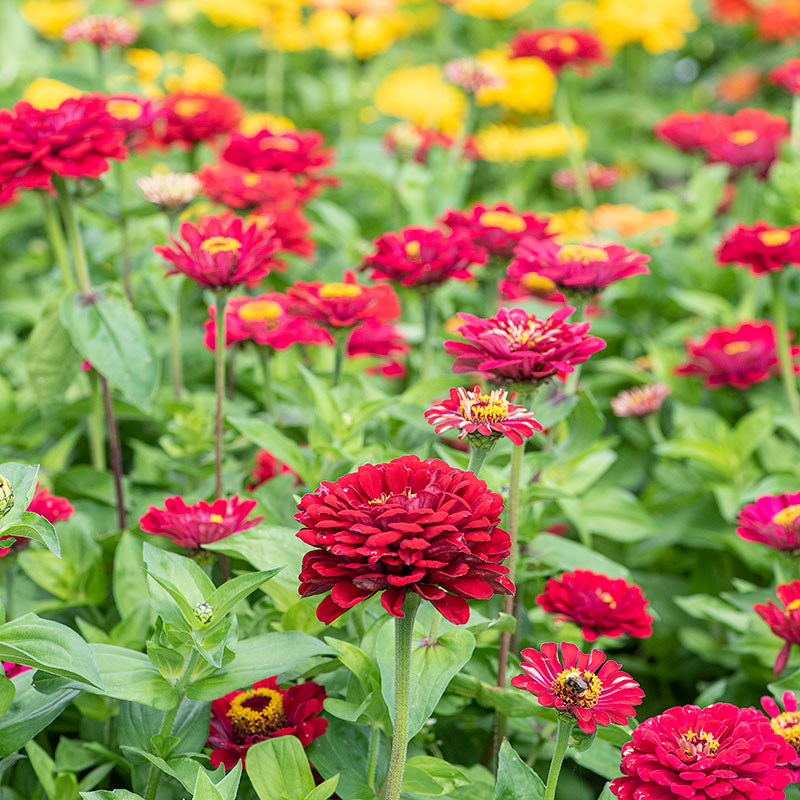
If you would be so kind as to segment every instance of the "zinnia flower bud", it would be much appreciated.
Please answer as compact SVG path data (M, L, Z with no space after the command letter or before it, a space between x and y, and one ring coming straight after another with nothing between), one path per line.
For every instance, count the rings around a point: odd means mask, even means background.
M12 510L15 501L12 487L10 481L0 474L0 519L6 515Z
M205 602L201 602L194 606L193 611L197 619L204 625L208 624L213 617L214 611L211 605Z

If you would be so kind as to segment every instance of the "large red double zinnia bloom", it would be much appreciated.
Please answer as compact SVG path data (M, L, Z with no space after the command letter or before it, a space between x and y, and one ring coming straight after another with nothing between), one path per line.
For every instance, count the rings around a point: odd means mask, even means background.
M756 275L783 270L787 264L800 264L800 227L777 228L760 221L751 226L740 224L726 233L716 253L718 261L722 264L735 263L749 266L752 273Z
M415 456L404 456L380 465L368 464L334 482L324 482L316 491L302 497L296 518L304 527L297 536L314 548L304 556L300 580L302 597L330 592L318 607L317 617L327 624L358 603L380 592L382 605L393 616L404 617L402 607L408 591L430 601L451 622L462 625L469 619L468 599L487 599L496 593L511 594L514 590L502 561L510 554L510 536L498 527L504 501L472 473L459 470L438 459L421 460Z

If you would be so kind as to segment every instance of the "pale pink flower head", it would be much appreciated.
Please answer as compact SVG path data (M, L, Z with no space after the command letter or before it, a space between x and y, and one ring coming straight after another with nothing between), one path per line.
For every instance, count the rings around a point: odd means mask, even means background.
M656 383L621 391L610 403L613 413L618 417L628 417L632 416L641 417L658 412L665 400L671 393L670 387L663 383Z
M89 15L68 25L63 32L63 40L69 43L80 41L86 41L96 45L103 50L107 49L114 45L126 47L134 43L140 32L123 18L107 15Z
M451 83L473 94L484 88L498 88L504 85L504 80L484 64L473 58L468 57L451 60L444 65L444 76Z

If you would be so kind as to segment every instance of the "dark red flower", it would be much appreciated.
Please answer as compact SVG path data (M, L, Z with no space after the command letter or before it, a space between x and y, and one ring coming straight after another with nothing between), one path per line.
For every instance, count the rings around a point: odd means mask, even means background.
M231 97L221 94L181 91L166 97L163 102L163 124L158 127L156 138L163 146L176 143L188 148L200 142L209 142L229 134L237 129L243 115L243 109L239 102Z
M596 649L589 654L582 653L573 643L563 642L559 646L553 642L542 644L539 651L529 648L522 651L522 674L512 678L511 685L534 694L540 705L554 708L559 712L574 716L580 729L589 734L594 733L598 725L605 726L612 723L623 725L636 714L634 706L641 704L644 693L637 682L614 661L607 660L604 652Z
M654 131L659 138L680 150L687 152L694 152L702 150L707 131L712 122L719 116L708 111L692 112L679 111L674 112L658 122L654 127Z
M576 569L572 572L565 572L559 579L550 578L536 601L546 612L557 615L556 619L570 621L581 627L584 638L587 642L594 642L599 636L618 637L628 635L639 638L649 638L652 634L652 618L646 609L648 602L638 585L587 570Z
M757 222L751 226L739 224L725 235L716 254L719 263L735 263L749 266L753 274L758 275L772 271L780 271L789 263L800 264L800 227L777 228L764 222Z
M579 29L541 29L519 32L510 40L511 58L525 58L534 57L543 60L557 75L564 67L571 67L585 74L592 65L606 62L606 54L601 40L590 32Z
M106 99L99 96L83 95L65 100L56 109L38 109L26 102L18 102L12 110L0 109L0 204L14 202L20 189L43 189L53 191L52 176L57 175L69 178L97 178L110 169L109 159L124 160L128 152L123 143L125 135L106 108Z
M348 339L346 352L348 357L377 357L383 359L380 363L367 368L366 374L379 374L391 379L404 377L407 372L406 364L398 357L406 355L410 351L410 347L398 328L394 325L373 321L368 321L353 329Z
M745 390L754 384L763 382L779 372L779 360L776 348L775 326L769 321L751 323L745 322L735 327L721 327L709 330L702 341L686 340L685 345L689 361L676 368L675 373L681 375L693 375L704 376L706 387L713 388L728 385ZM792 347L792 357L800 355L800 347ZM800 367L794 365L794 372L800 372Z
M439 285L451 279L468 280L473 277L468 267L486 262L486 252L475 244L465 231L442 232L439 228L407 227L400 231L385 233L373 241L375 252L364 259L361 270L371 269L370 277L374 280L384 279L396 282L406 287L425 287Z
M771 697L765 696L761 697L761 703L764 710L769 716L772 730L783 737L794 750L797 757L789 766L792 772L792 783L800 783L800 713L798 709L798 697L793 691L785 691L783 695L783 712L775 700Z
M740 708L728 703L717 703L704 709L691 705L674 707L636 726L630 741L623 746L621 769L625 776L612 780L610 789L621 800L783 800L785 787L791 782L791 771L785 766L795 758L795 752L780 735L774 733L764 715L752 708Z
M324 482L316 491L302 497L296 518L305 527L297 535L314 549L304 555L299 594L308 596L330 592L319 605L316 616L327 625L358 603L380 592L382 605L392 616L401 617L406 593L410 591L431 602L453 624L465 624L469 617L468 599L487 599L496 593L511 594L514 590L502 562L510 553L510 536L498 527L504 500L471 472L459 470L438 459L421 460L415 456L404 456L380 465L367 464L333 482Z
M768 75L770 82L780 87L793 94L800 94L800 58L790 58L782 64L772 69Z
M629 277L650 273L646 265L650 257L619 244L612 244L603 246L591 244L560 244L552 240L540 241L526 238L514 251L516 256L509 266L508 275L511 279L520 279L527 273L534 272L552 281L562 291L592 296L613 283Z
M292 474L295 478L295 485L301 484L301 479L295 471L285 463L281 462L271 453L264 449L260 449L256 455L256 463L251 473L251 481L247 486L247 491L252 492L258 487L282 474Z
M405 160L413 160L420 164L426 164L431 150L434 147L449 151L457 141L439 131L420 128L409 122L400 122L389 128L384 137L384 145L387 151ZM461 154L461 158L474 160L480 157L473 136L469 136L462 144L463 150Z
M288 735L298 737L304 748L326 732L328 722L320 716L326 696L324 687L310 681L281 689L275 676L253 683L251 689L234 691L212 702L209 735L206 746L213 749L209 760L215 769L222 763L226 769L232 769L240 761L244 764L248 747L267 739Z
M219 166L204 165L197 175L203 187L203 193L213 201L237 209L253 209L266 204L291 204L297 202L298 196L293 177L288 172L254 172L222 162Z
M773 633L785 642L776 659L774 667L774 672L777 677L787 664L792 644L800 644L800 581L795 580L790 583L777 585L776 595L783 608L778 607L771 599L767 604L754 604L753 609L769 626Z
M107 98L106 109L113 119L115 125L125 133L125 144L134 151L144 151L152 142L154 131L154 126L161 117L161 104L157 101L131 94L115 94Z
M474 244L486 250L491 257L506 260L510 259L515 247L526 237L540 240L552 238L553 234L547 231L549 220L529 212L518 212L508 203L499 203L489 206L481 203L477 203L465 211L450 209L446 211L441 222L455 232L464 231L470 235Z
M166 275L182 273L203 285L216 289L229 288L246 283L251 284L264 278L274 265L273 255L281 245L272 229L253 223L246 227L242 219L231 214L203 216L196 224L183 222L178 230L183 243L173 236L169 237L173 246L157 246L153 250L173 265Z
M230 499L217 499L212 504L202 500L190 507L181 496L166 498L163 509L151 506L146 514L140 518L139 523L143 531L171 539L177 546L185 548L190 551L199 551L202 545L220 540L239 532L255 527L264 517L260 516L248 518L249 513L258 505L255 500L240 500L237 495Z
M523 383L536 385L546 382L560 373L572 373L576 365L585 362L593 354L607 346L603 339L590 335L590 322L569 323L565 320L576 310L571 306L563 306L543 321L523 309L500 309L495 317L484 319L465 313L457 315L465 322L457 331L466 341L445 341L446 353L456 357L452 370L457 373L481 372L494 382L501 384Z
M41 487L41 483L37 483L36 491L26 511L38 514L46 519L52 524L70 519L75 510L67 498L53 495L49 489Z
M745 540L762 543L775 549L791 551L800 550L800 492L761 496L753 503L747 505L740 511L736 531Z

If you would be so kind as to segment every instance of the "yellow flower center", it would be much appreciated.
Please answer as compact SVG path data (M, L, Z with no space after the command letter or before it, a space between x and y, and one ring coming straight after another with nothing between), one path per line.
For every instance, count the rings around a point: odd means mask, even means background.
M107 111L116 119L125 120L134 120L138 119L142 111L141 106L136 102L132 100L120 99L109 100L106 106Z
M209 521L216 524L223 524L224 520L223 516L218 514L210 514Z
M600 248L577 244L568 244L562 246L558 254L559 262L564 263L570 261L576 261L585 264L595 261L608 261L609 257L606 251Z
M572 35L555 33L542 36L539 40L539 45L542 50L557 49L566 54L574 54L578 49L578 43Z
M729 135L729 141L737 145L747 145L755 142L758 138L756 131L749 129L744 129L740 130L734 131Z
M319 297L324 298L339 298L358 297L362 292L362 288L359 284L339 283L328 283L319 288Z
M609 593L600 590L596 590L597 597L602 601L608 605L610 609L616 609L617 604L613 597Z
M796 609L800 608L800 599L796 599L785 606L785 615L788 617L792 611L796 610Z
M243 184L247 187L252 187L258 184L260 180L260 176L255 173L247 173L242 177Z
M196 98L194 99L182 99L175 104L175 112L182 117L191 117L201 113L207 109L207 102L203 99Z
M283 312L282 307L277 303L273 301L253 301L241 306L238 312L238 317L244 321L251 322L271 321L279 319Z
M231 701L227 715L231 720L235 738L238 743L244 743L248 737L255 736L266 737L288 724L284 713L283 702L283 697L280 692L265 687L242 692Z
M507 232L520 232L525 230L527 225L524 219L519 215L513 213L501 211L488 211L481 214L479 218L479 223L487 227L494 227L499 228Z
M570 705L589 708L595 705L600 696L603 687L602 683L596 674L588 670L580 671L574 668L561 671L552 686L552 692Z
M200 248L213 255L224 252L238 252L241 248L241 242L235 238L222 236L214 236L203 241Z
M785 712L771 719L772 730L780 735L794 748L796 752L800 753L800 712Z
M713 755L718 750L720 743L709 733L704 731L696 732L690 729L683 734L683 738L684 751L687 756L706 756Z
M405 254L411 258L415 258L419 257L421 250L421 246L419 241L414 240L405 244Z
M530 319L525 322L520 324L509 322L504 326L491 329L491 332L506 337L508 341L511 350L515 350L527 348L529 344L536 341L541 334L541 327L537 320Z
M533 293L541 293L546 294L552 292L555 288L555 283L550 279L531 271L522 276L521 283L527 290Z
M469 401L467 406L462 402L459 407L459 414L466 419L479 423L486 423L499 422L505 420L508 414L508 404L503 395L494 391L491 395L468 393Z
M758 233L759 240L766 246L779 246L787 243L791 237L789 231L777 229L778 230L768 230Z
M751 347L750 343L746 341L734 341L723 346L723 352L728 355L735 355L749 351Z
M291 138L276 136L272 136L270 137L266 137L259 142L259 147L261 150L274 149L286 151L294 151L298 150L299 145L297 141Z
M778 525L788 525L794 522L800 515L800 504L795 504L782 509L773 516L772 522Z

